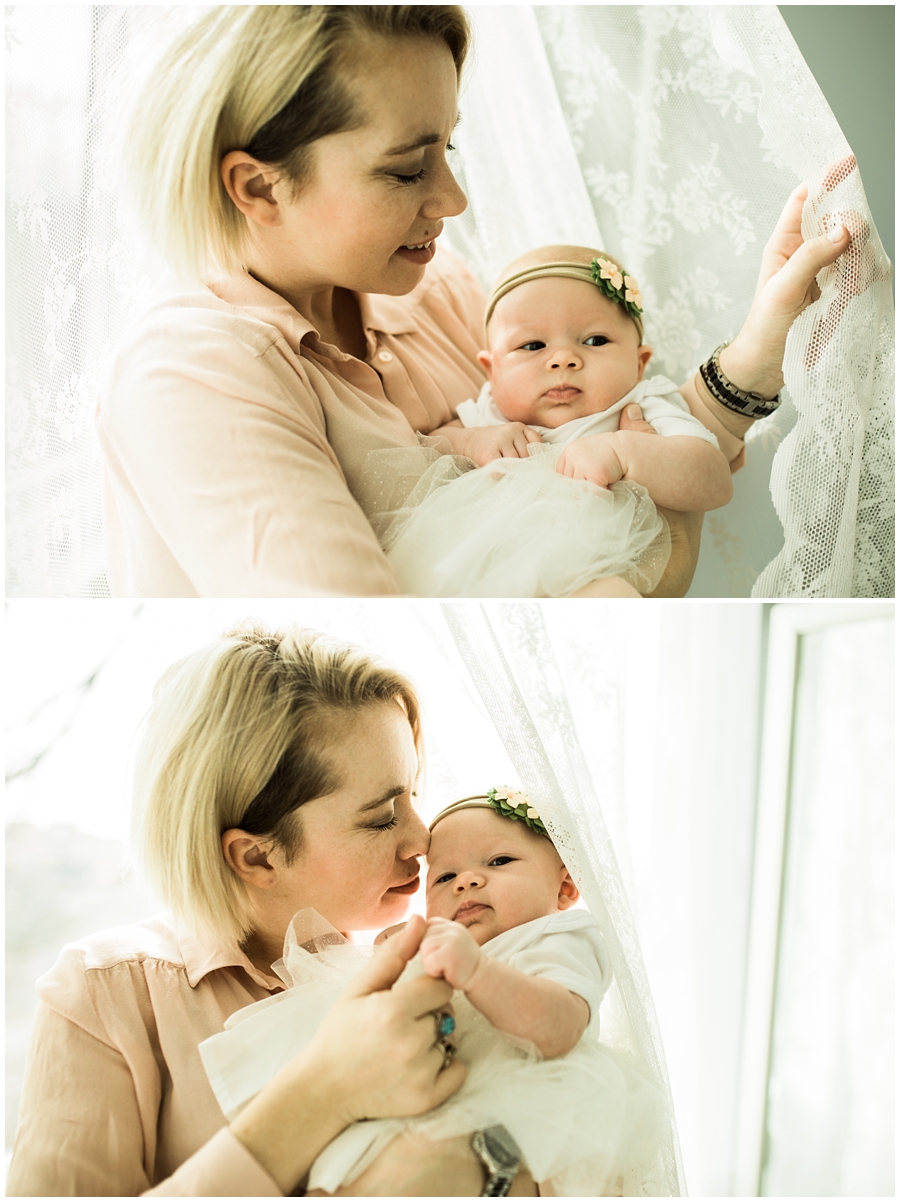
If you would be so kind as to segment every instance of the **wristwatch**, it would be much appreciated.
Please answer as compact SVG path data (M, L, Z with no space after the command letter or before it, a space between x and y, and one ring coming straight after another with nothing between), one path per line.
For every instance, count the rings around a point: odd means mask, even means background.
M487 1173L487 1179L481 1197L500 1197L508 1195L511 1185L519 1169L523 1155L517 1143L504 1126L496 1125L476 1132L471 1137L471 1146L484 1165Z

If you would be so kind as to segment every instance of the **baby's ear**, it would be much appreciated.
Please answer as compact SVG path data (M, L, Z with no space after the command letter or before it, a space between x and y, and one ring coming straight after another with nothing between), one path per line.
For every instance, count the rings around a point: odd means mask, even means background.
M653 350L650 346L641 345L638 349L638 354L639 374L638 379L642 381L647 366L653 354Z
M567 870L563 869L558 896L558 910L562 911L571 907L579 900L580 894L578 889Z
M486 350L478 352L477 361L483 368L488 378L491 379L492 367L492 362L493 358L491 353Z

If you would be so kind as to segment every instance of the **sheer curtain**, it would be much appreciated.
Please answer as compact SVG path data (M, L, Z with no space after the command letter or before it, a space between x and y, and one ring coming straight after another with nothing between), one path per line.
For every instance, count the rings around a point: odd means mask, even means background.
M9 603L7 673L14 704L8 718L8 1112L11 1138L36 976L48 968L63 943L114 923L134 921L159 907L128 869L128 761L155 679L168 665L243 617L302 622L369 646L411 674L423 696L427 745L426 812L499 781L539 791L592 909L614 923L619 986L607 1011L607 1035L641 1056L661 1083L669 1078L688 1191L701 1196L755 1193L738 1172L748 1133L758 1162L764 1128L770 1155L766 1192L829 1192L809 1167L820 1116L841 1133L841 1179L832 1173L834 1193L857 1194L882 1190L891 1133L868 1119L888 1083L879 1046L891 1031L890 958L890 647L869 632L808 663L804 686L821 716L802 732L802 796L792 821L780 995L755 1001L754 987L776 968L750 948L750 929L782 894L774 877L774 902L761 894L755 833L767 794L759 779L762 717L771 722L774 678L790 681L792 655L768 638L766 606L649 602L624 619L615 603L472 604L233 601L164 603ZM809 977L792 948L832 946L836 937L854 967L848 975L826 957L813 966L827 987L815 1000L816 1049L828 1048L830 1069L810 1096L808 1025L796 1004L791 974ZM755 1111L748 1118L742 1051L764 1072ZM828 884L841 847L843 893L866 904L838 907ZM766 1052L754 1054L747 1032L775 1026L771 1075ZM864 624L870 605L812 607L822 625L840 608ZM864 767L866 799L850 812L844 803ZM676 1144L670 1139L666 1181L678 1182ZM862 688L852 696L841 683L849 670ZM790 703L774 734L790 732ZM869 710L859 691L878 702ZM827 805L817 803L827 780Z
M824 170L850 150L775 6L472 6L477 45L462 97L459 168L471 200L469 213L447 225L447 241L485 281L522 249L553 240L596 242L623 258L642 284L655 367L679 380L740 325L753 290L760 251L788 192L803 178L811 187L803 231L812 236L837 209L855 212L861 248L845 265L825 272L823 297L795 325L786 359L787 399L779 413L755 426L733 503L707 518L702 557L692 596L892 596L892 318L889 271L856 171L822 196ZM8 19L8 266L13 298L8 354L8 593L19 596L105 596L100 507L101 464L90 424L105 360L149 290L152 275L121 219L108 140L125 88L153 57L154 46L199 11L198 6L28 6L13 6Z
M593 6L473 6L477 52L460 101L464 119L456 136L471 210L449 228L451 242L485 280L532 245L557 241L597 244L622 259L643 287L647 340L656 350L651 366L681 381L718 343L739 330L753 294L761 250L788 195L801 180L810 187L802 228L807 238L823 232L829 214L842 210L860 233L860 248L845 264L822 273L823 297L794 324L785 361L786 401L778 413L756 425L748 441L747 468L736 476L733 503L707 517L701 559L690 596L831 597L893 595L893 324L889 265L873 226L858 171L844 173L837 187L823 193L825 170L851 150L775 6Z

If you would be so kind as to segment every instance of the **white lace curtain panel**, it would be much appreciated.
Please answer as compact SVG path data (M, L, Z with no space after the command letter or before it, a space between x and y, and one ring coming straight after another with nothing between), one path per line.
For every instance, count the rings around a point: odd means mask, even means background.
M893 596L893 326L890 273L856 170L824 193L824 174L851 150L775 6L596 6L473 6L477 48L463 88L458 169L471 201L468 213L448 224L447 241L487 283L505 262L533 245L560 240L597 244L623 259L642 285L655 368L682 379L722 340L736 333L750 304L763 245L787 196L800 179L811 188L802 229L814 237L835 211L858 214L859 249L820 277L824 296L795 323L787 350L785 405L753 428L733 503L707 517L700 563L691 596L872 597ZM107 594L101 534L101 463L91 424L104 362L150 288L147 268L117 206L108 136L129 81L152 55L151 45L196 13L196 7L14 6L6 19L9 93L7 247L11 302L7 386L8 514L7 592L15 596L102 596Z

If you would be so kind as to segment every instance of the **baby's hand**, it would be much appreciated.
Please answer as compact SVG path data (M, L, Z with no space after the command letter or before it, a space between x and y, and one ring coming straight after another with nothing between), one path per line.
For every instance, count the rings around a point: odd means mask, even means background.
M575 480L585 479L605 489L623 478L625 470L616 449L617 434L613 432L593 435L574 440L565 447L557 462L556 471Z
M528 443L541 443L541 436L528 426L518 422L512 422L501 426L476 427L471 429L465 452L466 456L481 466L499 458L528 458Z
M423 966L428 975L437 978L443 977L453 988L463 990L469 987L483 958L482 950L469 933L461 924L442 918L430 918L419 951Z

